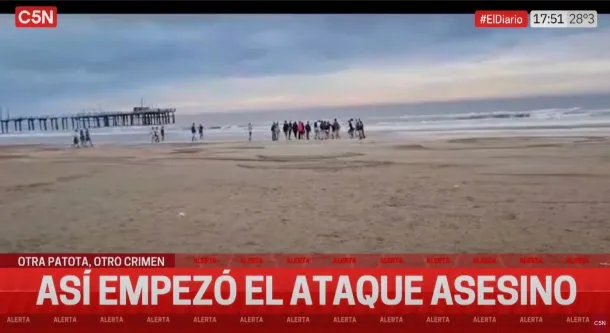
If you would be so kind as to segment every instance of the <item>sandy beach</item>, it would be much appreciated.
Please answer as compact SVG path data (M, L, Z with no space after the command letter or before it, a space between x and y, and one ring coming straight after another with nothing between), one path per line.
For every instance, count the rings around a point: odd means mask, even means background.
M298 142L258 142L125 146L104 146L87 149L35 146L0 146L0 252L118 252L125 251L156 252L582 252L610 252L610 137L567 137L537 138L520 137L418 141L350 140Z

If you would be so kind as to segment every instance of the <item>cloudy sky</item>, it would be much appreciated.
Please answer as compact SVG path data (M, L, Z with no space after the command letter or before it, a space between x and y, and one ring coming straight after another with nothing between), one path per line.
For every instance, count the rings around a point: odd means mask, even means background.
M610 16L602 17L598 29L474 29L471 15L123 15L59 15L59 29L15 29L13 15L0 15L0 106L10 107L11 113L31 114L56 112L71 113L93 108L112 109L128 109L139 103L140 98L153 105L178 107L181 112L217 112L324 107L386 103L463 100L545 95L560 95L610 91Z

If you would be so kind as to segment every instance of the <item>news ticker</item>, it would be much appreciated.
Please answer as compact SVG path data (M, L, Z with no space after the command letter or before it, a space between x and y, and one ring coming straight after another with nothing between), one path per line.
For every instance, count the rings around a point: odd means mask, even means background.
M0 332L60 332L100 332L104 331L145 332L176 330L191 332L206 330L217 332L288 332L333 331L370 332L376 330L388 332L509 332L520 330L543 332L610 332L610 254L284 254L164 254L0 254Z
M476 11L474 18L474 23L476 28L577 28L597 28L598 24L598 14L596 10L574 11L536 10L534 11Z

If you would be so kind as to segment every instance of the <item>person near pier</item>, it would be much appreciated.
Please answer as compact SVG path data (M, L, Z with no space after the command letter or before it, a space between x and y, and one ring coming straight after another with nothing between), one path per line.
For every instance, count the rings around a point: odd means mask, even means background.
M192 137L192 142L195 142L196 140L196 128L195 123L192 123L191 129Z
M86 145L85 134L83 129L80 129L80 133L79 135L80 139L80 143L82 147L85 147Z
M164 126L161 126L160 133L161 137L161 141L162 143L165 139L165 133Z
M78 148L79 146L79 134L78 130L76 130L74 131L73 142L73 147L74 147Z
M91 147L93 147L93 144L91 139L90 132L88 128L86 128L85 131L85 145L87 145Z
M153 127L151 127L150 137L151 143L155 143L156 141L157 132L156 134L156 129L153 125Z

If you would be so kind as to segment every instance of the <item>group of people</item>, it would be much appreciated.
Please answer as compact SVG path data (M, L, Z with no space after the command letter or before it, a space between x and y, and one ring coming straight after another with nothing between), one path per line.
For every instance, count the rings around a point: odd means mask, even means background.
M340 139L340 134L341 126L335 118L334 121L319 120L313 123L314 140ZM312 127L308 121L306 122L301 121L297 122L288 121L284 121L281 131L283 131L286 140L290 140L293 138L296 140L301 140L303 139L310 140L310 135L312 131ZM354 138L356 136L360 139L365 139L363 122L359 119L350 119L348 122L349 129L348 134L350 138ZM280 137L280 122L274 122L271 127L272 141L278 141ZM249 123L249 129L251 134L251 126Z
M360 140L365 139L366 137L364 131L364 125L361 119L350 119L348 122L348 135L353 139L356 134Z
M321 121L314 123L315 139L321 140L334 139L340 139L340 131L341 127L336 118L333 122L327 121Z
M198 141L203 141L203 130L204 128L202 124L200 123L198 127L196 127L195 123L192 123L191 130L192 138L192 142ZM197 138L197 134L198 132L198 136Z
M301 121L297 122L291 122L285 121L282 128L284 135L287 140L291 140L293 136L297 140L305 139L310 140L310 134L312 129L310 123ZM272 134L275 133L271 138L275 138L276 141L279 140L279 122L272 124Z
M165 139L165 131L164 126L159 127L161 128L154 126L156 127L152 127L151 132L151 143L156 143L163 142Z
M73 142L73 147L93 147L93 143L92 142L90 133L88 128L84 129L76 129L74 133Z

